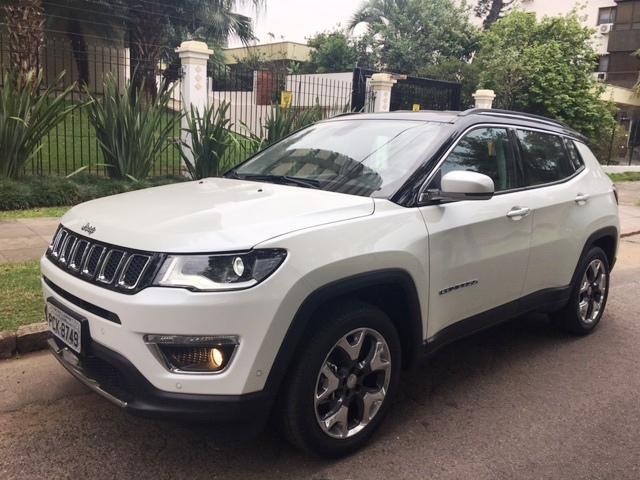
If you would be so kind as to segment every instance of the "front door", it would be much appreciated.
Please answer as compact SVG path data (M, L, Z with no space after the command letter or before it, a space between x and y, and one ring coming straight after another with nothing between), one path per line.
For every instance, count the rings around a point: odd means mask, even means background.
M429 205L420 207L429 235L429 264L430 278L428 338L432 337L443 329L455 323L496 307L508 304L521 296L527 268L532 222L532 216L528 208L530 192L517 190L522 181L514 155L514 150L507 127L476 127L463 136L446 158L428 188L438 188L441 176L453 170L473 171L487 175L494 180L495 194L490 200L467 200Z

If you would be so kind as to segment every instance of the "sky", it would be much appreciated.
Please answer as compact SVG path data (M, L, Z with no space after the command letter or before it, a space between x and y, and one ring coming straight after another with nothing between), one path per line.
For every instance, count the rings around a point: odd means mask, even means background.
M237 8L237 12L253 17L255 32L260 44L283 40L306 43L306 38L318 32L333 29L339 22L343 27L348 23L352 15L364 0L265 0L266 6L256 15L255 10L248 6ZM242 45L235 39L230 39L229 46L233 47ZM275 35L274 39L270 38L269 33Z

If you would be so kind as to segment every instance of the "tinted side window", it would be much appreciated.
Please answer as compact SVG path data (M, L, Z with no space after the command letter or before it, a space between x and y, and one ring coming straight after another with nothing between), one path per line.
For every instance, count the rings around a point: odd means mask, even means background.
M481 173L490 177L494 181L495 191L505 190L516 187L516 181L514 177L513 156L508 134L505 128L479 128L470 132L460 140L441 166L438 174L434 179L430 188L439 188L440 178L448 172L456 170L463 170Z
M527 185L537 185L554 182L570 176L574 171L566 151L563 144L563 140L559 136L535 131L522 130L518 130L517 135L521 148L523 164Z
M580 169L584 164L579 152L574 142L569 139L565 139L565 143L573 169L576 171Z

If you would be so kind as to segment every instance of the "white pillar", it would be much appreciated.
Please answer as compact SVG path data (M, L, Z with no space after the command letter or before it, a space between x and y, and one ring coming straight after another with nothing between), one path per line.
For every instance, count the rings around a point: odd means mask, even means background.
M371 76L370 83L370 87L373 92L374 99L373 112L389 112L390 108L390 104L391 90L396 81L390 73L376 73Z
M489 89L479 89L472 95L475 100L475 108L490 109L492 108L492 103L496 96L494 91Z
M183 41L176 51L180 57L183 73L181 80L181 102L183 110L187 113L191 111L191 106L202 112L208 104L207 62L213 51L209 49L206 43L199 41L191 41ZM187 124L187 120L184 116L182 119L182 128L186 128ZM189 138L182 132L183 141L189 142Z

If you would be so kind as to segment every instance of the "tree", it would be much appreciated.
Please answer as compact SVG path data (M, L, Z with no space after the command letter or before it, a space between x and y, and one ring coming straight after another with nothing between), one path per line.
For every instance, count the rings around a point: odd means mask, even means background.
M184 39L201 39L212 45L225 44L229 36L237 36L244 44L254 39L252 21L250 17L234 12L235 7L249 2L259 9L263 4L263 0L93 0L29 0L25 3L43 4L47 16L59 26L63 20L64 29L70 41L81 84L88 81L89 66L85 24L103 38L123 38L116 33L124 30L124 36L130 50L131 77L135 87L139 88L144 82L147 86L146 92L155 95L158 66L163 61L176 78L178 69L178 58L173 49ZM9 4L24 5L17 0L0 0ZM29 27L28 31L34 31L34 27Z
M88 4L87 0L63 0L42 0L46 19L45 28L54 30L58 32L64 32L70 44L71 52L75 62L78 76L77 81L80 86L88 85L91 66L89 60L89 45L86 39L86 29L90 29L93 35L97 35L113 41L117 38L122 40L122 34L117 34L121 27L121 22L124 12L122 4L108 0L92 0L92 4Z
M369 47L370 43L368 36L356 37L352 36L344 29L338 27L334 30L318 33L308 38L307 44L314 49L310 55L310 60L304 66L305 71L314 73L341 72L351 70L357 66L364 67L373 67L376 62Z
M318 33L307 39L307 44L315 50L311 51L309 62L304 66L307 71L319 73L347 71L354 68L357 62L357 52L352 43L353 41L348 37L346 33L340 30Z
M477 45L477 28L471 24L469 16L469 7L463 2L459 4L449 0L367 0L354 15L349 26L352 29L363 22L367 27L367 37L370 43L370 49L379 63L378 67L403 73L414 73L429 66L439 65L444 62L455 60L459 62L469 61Z
M132 64L132 83L138 88L143 82L149 86L151 95L155 93L157 67L160 61L164 60L168 63L175 63L176 58L172 48L166 48L167 45L176 45L179 41L190 38L199 39L218 44L225 42L229 36L236 36L245 44L254 39L252 23L251 18L233 11L240 3L252 3L257 9L263 4L262 0L197 0L157 0L150 2L143 0L119 0L125 3L128 19L127 24Z
M40 62L42 52L44 45L44 11L42 0L2 0L0 4L4 15L7 28L9 56L13 68L24 78L32 71L39 72L41 67Z
M491 25L504 16L511 7L512 7L515 0L479 0L474 8L476 16L483 19L483 28L488 29Z
M543 115L563 121L595 142L601 141L601 135L610 135L614 120L610 105L600 100L604 87L592 75L598 59L591 42L593 31L582 26L575 12L565 16L547 17L539 21L531 14L514 11L495 23L483 36L476 61L479 74L479 87L493 89L496 93L496 107L522 111Z

